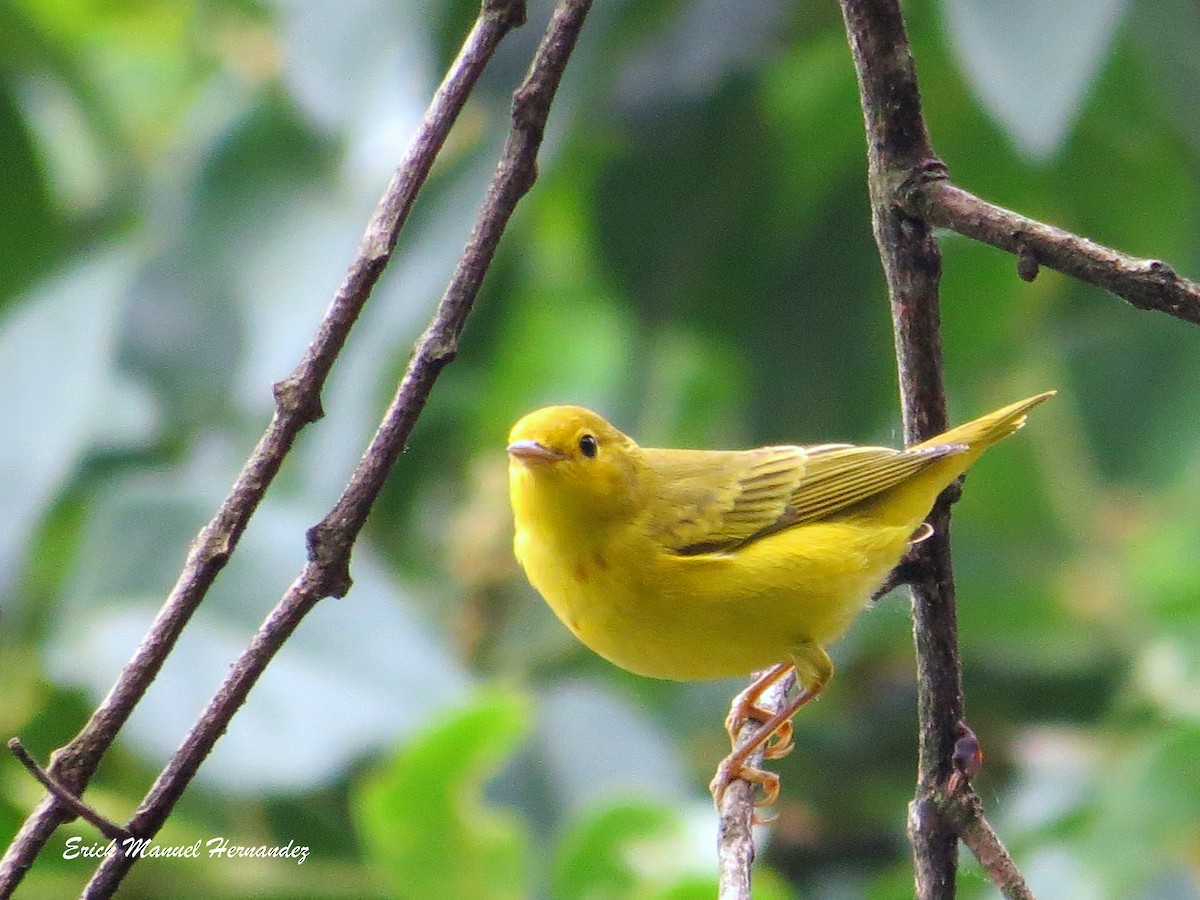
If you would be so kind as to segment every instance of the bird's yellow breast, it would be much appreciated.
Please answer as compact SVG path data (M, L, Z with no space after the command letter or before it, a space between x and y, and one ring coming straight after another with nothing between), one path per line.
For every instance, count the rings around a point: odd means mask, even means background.
M622 530L601 542L571 540L562 544L518 523L514 549L534 587L581 642L615 664L641 675L680 680L698 680L738 676L784 661L803 644L822 645L840 636L904 552L912 528L880 528L878 524L847 519L792 528L731 552L681 556L664 550L634 528Z

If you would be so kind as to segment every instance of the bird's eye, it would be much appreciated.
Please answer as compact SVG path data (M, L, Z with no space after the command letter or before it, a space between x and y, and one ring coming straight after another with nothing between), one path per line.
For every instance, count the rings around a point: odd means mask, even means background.
M598 446L596 438L590 434L584 434L579 440L579 448L583 455L588 458L594 458L598 450Z

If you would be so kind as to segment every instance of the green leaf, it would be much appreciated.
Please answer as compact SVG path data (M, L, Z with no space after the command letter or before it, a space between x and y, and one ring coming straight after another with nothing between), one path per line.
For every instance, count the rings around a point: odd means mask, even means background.
M62 235L41 170L28 124L22 119L17 100L10 91L0 87L0 169L3 173L3 188L0 192L0 276L0 308L9 301L13 292L27 285L32 277L46 266L60 249Z
M560 846L553 881L553 895L562 900L603 900L607 898L628 898L642 879L630 862L631 846L638 841L661 836L677 826L674 816L664 808L645 805L622 805L603 809L583 818L564 837Z
M521 823L512 814L485 806L479 794L487 773L506 758L531 727L531 711L524 697L498 693L481 697L473 706L457 711L401 751L384 770L362 781L353 800L354 818L368 855L386 875L393 898L453 897L457 900L488 900L527 896L526 858L528 838Z

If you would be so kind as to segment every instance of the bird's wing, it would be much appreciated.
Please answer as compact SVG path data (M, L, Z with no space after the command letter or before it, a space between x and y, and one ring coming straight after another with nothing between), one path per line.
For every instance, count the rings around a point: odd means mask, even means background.
M653 537L669 549L682 553L697 553L737 546L753 534L779 520L803 478L806 464L806 453L799 447L783 446L744 451L645 450L646 459L654 472L656 495L650 505L655 515L648 525Z
M823 445L806 448L807 465L804 479L792 496L780 527L815 520L846 509L892 488L924 469L934 460L968 450L965 444L939 444L917 449L897 450L890 448L841 445Z
M789 527L838 513L896 486L937 459L966 450L965 444L944 444L906 450L838 444L807 447L784 446L737 452L708 453L703 451L646 451L648 460L659 476L656 519L649 523L652 534L669 550L688 555L726 550Z

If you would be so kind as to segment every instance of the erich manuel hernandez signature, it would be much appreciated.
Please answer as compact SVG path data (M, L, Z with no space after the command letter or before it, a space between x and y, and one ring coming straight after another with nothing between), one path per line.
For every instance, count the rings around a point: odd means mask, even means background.
M273 858L294 859L299 865L304 862L309 852L309 847L296 844L294 840L282 846L259 845L255 846L237 845L222 837L216 837L206 840L200 839L190 844L154 844L152 838L139 838L129 837L118 841L114 839L106 843L94 842L86 845L80 836L66 839L63 859L87 858L96 860L117 854L119 846L126 855L135 858L173 858L200 859L205 857L219 859L254 858Z

